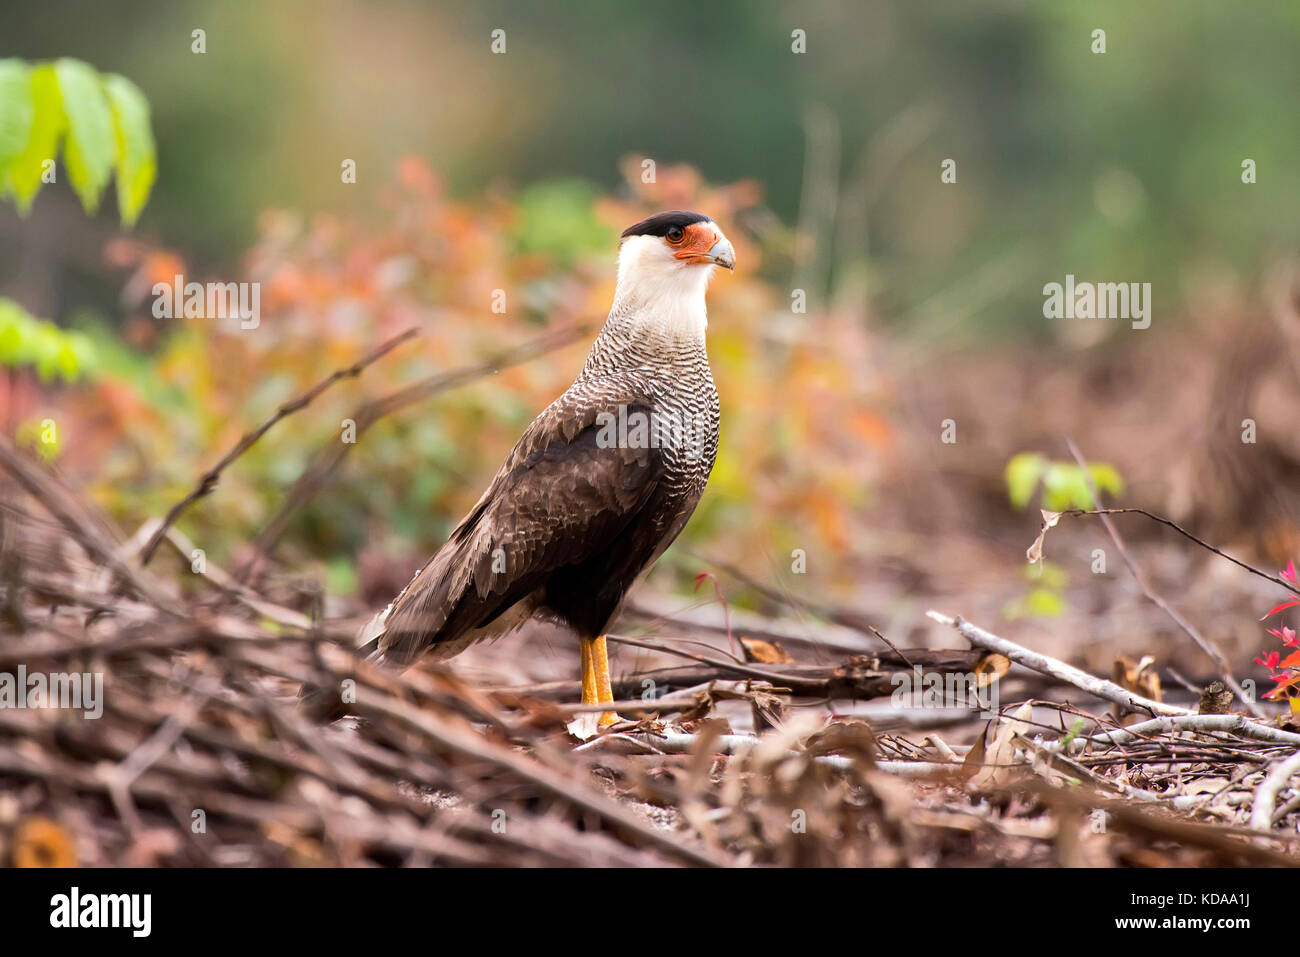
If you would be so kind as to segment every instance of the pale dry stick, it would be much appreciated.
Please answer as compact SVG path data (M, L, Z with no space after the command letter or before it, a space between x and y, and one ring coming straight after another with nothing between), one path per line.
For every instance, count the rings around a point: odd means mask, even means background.
M1265 713L1244 691L1232 675L1229 663L1220 649L1208 641L1178 610L1173 607L1152 587L1145 574L1131 554L1109 515L1100 514L1100 520L1144 595L1167 615L1216 665L1221 679L1256 718L1265 718ZM1067 436L1064 441L1081 469L1095 505L1101 505L1097 488L1088 469L1086 461L1073 439Z
M1131 692L1112 682L1098 678L1058 659L1030 650L963 620L930 609L926 615L938 623L952 627L975 646L998 653L1023 666L1050 676L1062 682L1076 687L1094 696L1120 705L1132 711L1147 711L1155 715L1185 715L1193 713L1187 709L1149 699Z
M350 366L336 370L304 393L280 406L273 415L254 430L244 435L234 447L214 466L202 475L196 487L167 512L160 525L140 551L141 566L147 565L165 534L185 509L214 489L223 471L243 454L280 421L305 407L331 386L345 378L355 378L367 367L418 333L418 329L413 327L390 339Z
M962 758L942 739L936 735L928 735L925 739L925 743L934 749L946 762L951 763L958 764L962 763Z
M1276 809L1272 816L1272 824L1275 825L1283 820L1291 813L1300 808L1300 794L1293 794L1293 796L1284 804Z
M1166 800L1156 793L1130 785L1124 782L1108 779L1060 754L1048 745L1034 740L1024 735L1018 734L1012 737L1018 743L1043 755L1049 763L1055 762L1065 767L1069 773L1090 781L1099 787L1111 789L1123 796L1147 803L1156 803Z
M1231 714L1185 714L1178 716L1166 716L1138 723L1125 728L1099 732L1088 737L1077 737L1070 741L1068 749L1071 753L1083 750L1087 745L1106 746L1119 746L1147 735L1183 731L1194 731L1206 733L1231 733L1269 743L1300 746L1300 734L1253 722L1243 715ZM1048 747L1060 748L1059 744Z
M1101 776L1092 770L1062 755L1055 742L1039 742L1021 735L1016 735L1018 742L1041 753L1051 761L1058 761L1075 773L1100 785L1115 789L1121 795L1143 803L1152 804L1163 804L1181 810L1191 810L1219 796L1219 792L1203 794L1180 795L1172 797Z
M1256 830L1266 831L1271 830L1273 811L1278 794L1294 774L1300 771L1300 750L1281 762L1270 772L1255 792L1250 820L1250 827Z
M651 699L626 699L600 704L554 703L554 707L567 713L576 714L588 712L620 711L637 712L661 712L665 713L686 711L698 706L705 695L715 695L724 700L745 700L754 702L758 694L772 695L775 689L770 683L753 679L731 680L717 679Z

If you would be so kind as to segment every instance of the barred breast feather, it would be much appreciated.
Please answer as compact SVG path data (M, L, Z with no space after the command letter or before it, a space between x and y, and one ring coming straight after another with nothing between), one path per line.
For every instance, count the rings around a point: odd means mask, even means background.
M504 633L535 614L551 618L590 638L603 633L632 583L673 541L697 505L717 453L718 403L702 342L668 340L637 326L631 317L611 316L577 381L531 423L472 510L388 608L362 632L366 650L390 664L405 665L425 653L438 659L450 657L475 641ZM610 423L639 416L691 423L690 443L661 432L658 443L601 440Z

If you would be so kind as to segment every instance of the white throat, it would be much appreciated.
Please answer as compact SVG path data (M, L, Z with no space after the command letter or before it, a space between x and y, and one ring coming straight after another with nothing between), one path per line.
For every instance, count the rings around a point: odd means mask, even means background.
M688 264L674 258L658 236L634 236L626 239L620 249L617 284L609 320L622 319L631 332L659 338L703 340L707 326L706 290L715 266Z

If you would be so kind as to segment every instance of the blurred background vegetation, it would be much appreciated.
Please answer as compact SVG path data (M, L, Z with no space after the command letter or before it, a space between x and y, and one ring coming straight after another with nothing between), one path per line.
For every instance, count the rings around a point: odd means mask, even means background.
M0 50L31 62L71 56L135 82L151 104L159 179L134 231L123 231L112 196L88 219L65 181L42 191L27 218L0 204L0 296L93 342L93 377L67 385L22 372L0 388L9 435L52 414L67 423L58 458L128 527L164 512L225 449L293 394L411 324L425 336L269 436L180 525L215 558L232 563L278 508L288 487L357 403L533 336L600 320L609 302L618 230L652 208L685 205L709 211L739 240L742 270L715 283L710 334L727 421L718 473L685 545L743 563L761 578L788 567L791 548L809 549L811 578L849 592L867 570L895 569L918 535L962 515L978 541L1020 542L1025 522L1008 505L1002 467L1041 438L1098 418L1084 386L1066 388L1046 374L1088 366L1091 385L1155 416L1183 400L1139 389L1210 382L1217 347L1186 331L1188 358L1167 353L1171 331L1259 308L1269 271L1294 260L1300 209L1300 4L1278 0L1240 10L1217 2L980 3L851 2L465 3L187 0L165 4L10 0L0 7ZM573 377L585 347L580 343L380 423L324 492L296 515L280 557L374 603L447 533L528 419ZM1154 347L1120 324L1050 323L1042 318L1042 285L1064 277L1154 284ZM154 320L149 288L179 271L198 281L261 281L263 323L250 332L216 320ZM1159 443L1137 428L1098 430L1088 456L1116 461L1133 494L1189 515L1195 501L1169 460L1143 464ZM934 442L944 416L957 416L978 458L943 460ZM809 315L791 315L791 289L807 290ZM508 290L507 315L490 312L492 289ZM934 569L901 573L892 585L916 586ZM1041 422L1025 423L1029 395L1046 408ZM506 30L507 53L489 52L491 30ZM1257 184L1241 183L1242 159L1258 163ZM657 182L640 182L642 158L657 161ZM957 184L940 183L940 164L955 159ZM340 182L342 160L356 160L357 183ZM807 53L791 53L793 29L807 31ZM900 508L896 480L923 500ZM192 30L206 31L206 53L191 53ZM1092 30L1105 29L1107 53L1093 54ZM961 347L979 361L936 360ZM1168 447L1187 448L1187 435L1173 428ZM915 477L937 476L929 498Z
M586 0L566 4L371 2L35 2L12 0L0 7L3 53L30 59L70 56L133 79L150 97L161 159L160 182L142 227L206 265L231 267L256 235L256 211L268 206L366 215L398 157L420 154L461 197L499 185L577 178L607 191L620 182L615 160L633 151L694 166L711 182L751 178L763 183L768 206L787 223L807 209L804 181L809 172L829 173L844 208L869 195L870 210L837 235L843 257L865 253L871 266L866 284L887 316L901 321L939 292L1009 258L1041 273L1140 277L1180 293L1207 275L1249 274L1281 244L1293 243L1300 191L1290 187L1300 162L1299 6L1286 0L1253 3L1247 16L1211 0L1088 3L716 2L611 3ZM970 331L1006 323L1037 327L1034 290L1002 288L994 279L973 312ZM936 169L947 156L957 159L960 190L939 190ZM339 157L357 160L360 189L339 189ZM1238 170L1245 155L1260 165L1258 188L1242 190ZM806 163L811 109L815 136L829 140L813 171ZM507 55L487 56L489 32L507 30ZM81 304L69 289L61 301L30 304L51 313ZM1088 34L1099 26L1107 32L1108 54L1093 55ZM789 53L793 28L807 30L808 53ZM207 54L190 53L190 32L207 30ZM18 262L9 254L0 263L0 281L12 281Z

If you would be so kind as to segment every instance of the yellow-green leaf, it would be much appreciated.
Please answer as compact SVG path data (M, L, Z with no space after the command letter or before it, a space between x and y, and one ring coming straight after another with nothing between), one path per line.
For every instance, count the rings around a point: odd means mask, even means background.
M28 76L33 115L26 147L7 162L7 185L13 193L20 213L26 214L34 197L41 187L47 162L53 163L56 159L58 143L66 124L56 75L53 67L47 65L33 68Z
M54 64L68 129L64 152L69 179L87 212L94 213L111 172L115 150L112 113L98 74L84 62L62 58Z
M11 159L21 153L26 146L30 136L34 113L30 81L30 69L21 61L14 59L0 60L0 171L4 170Z
M1047 463L1043 456L1038 453L1019 453L1009 461L1005 469L1005 478L1011 503L1017 509L1024 508L1029 502Z
M111 107L114 125L117 190L119 210L123 222L129 226L134 224L147 201L157 173L156 148L150 124L150 109L147 99L137 86L125 77L110 75L105 78L105 90Z
M1104 463L1090 463L1088 467L1092 478L1099 491L1107 492L1114 496L1118 497L1122 495L1124 490L1124 482L1117 470L1111 465Z

